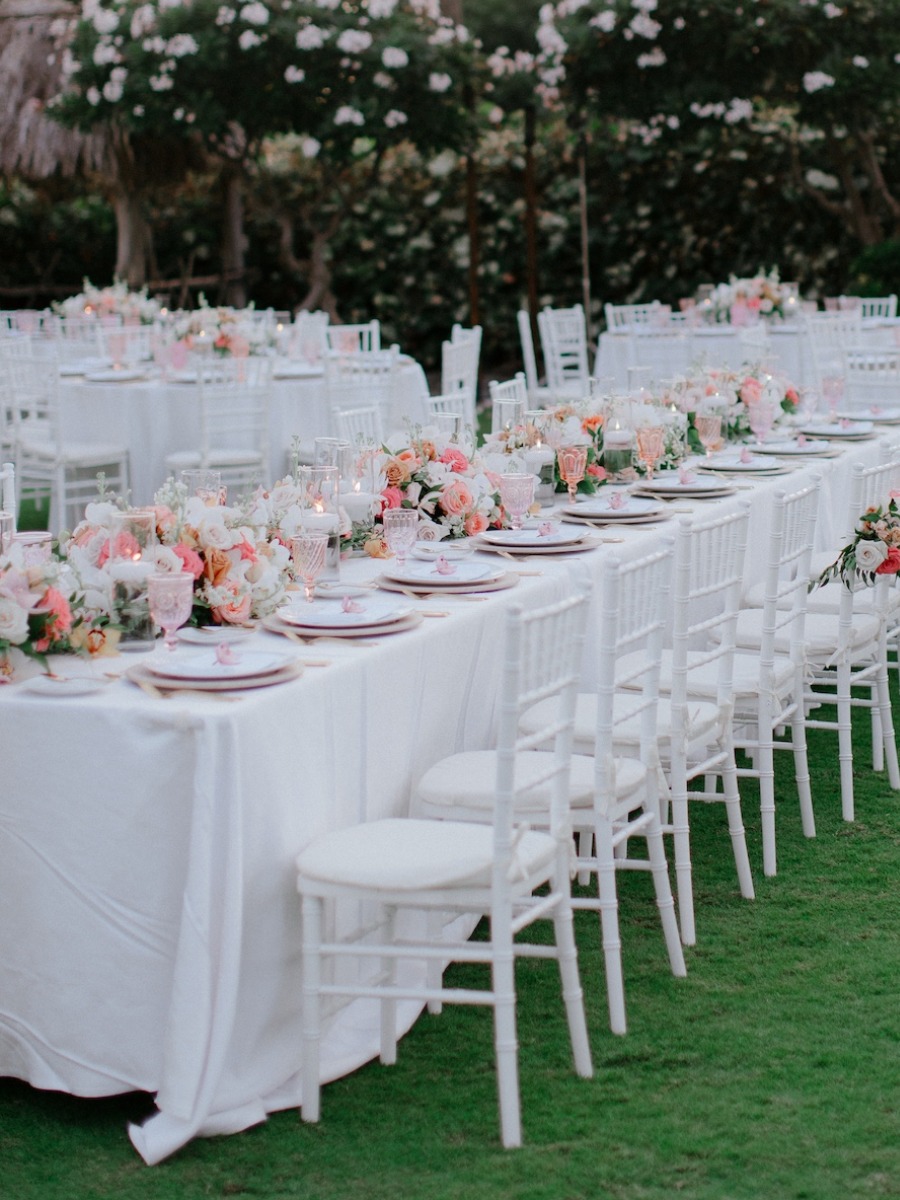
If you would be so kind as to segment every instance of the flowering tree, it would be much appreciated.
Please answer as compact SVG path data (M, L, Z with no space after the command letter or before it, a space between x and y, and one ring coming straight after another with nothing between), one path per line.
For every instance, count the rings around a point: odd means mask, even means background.
M745 154L753 143L778 143L784 182L847 223L864 246L900 232L900 176L896 151L900 135L900 6L899 0L702 0L561 0L543 7L538 33L541 90L547 105L584 112L615 139L660 148L667 142L706 143L709 162L720 152L733 154L742 140Z
M220 164L227 193L226 268L241 272L243 170L258 155L265 136L283 133L301 134L306 155L342 161L362 155L377 156L389 145L408 138L429 149L460 141L467 123L460 100L468 53L466 30L441 14L437 0L253 0L235 5L212 0L83 0L81 17L67 33L64 63L68 84L53 106L58 119L85 130L108 124L129 147L176 137L199 145ZM134 283L141 273L140 248L126 232L118 269Z

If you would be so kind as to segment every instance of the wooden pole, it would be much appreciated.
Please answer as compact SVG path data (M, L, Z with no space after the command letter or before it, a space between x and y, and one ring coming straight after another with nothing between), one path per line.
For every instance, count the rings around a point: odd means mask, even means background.
M536 115L534 103L525 107L525 127L524 131L525 153L524 180L525 207L526 277L527 301L534 344L538 344L537 316L538 312L537 227L537 192L534 153L536 133Z
M577 156L578 160L578 185L581 239L582 295L582 299L585 315L587 343L589 347L592 343L591 290L589 252L586 165L586 139L583 133L579 137Z

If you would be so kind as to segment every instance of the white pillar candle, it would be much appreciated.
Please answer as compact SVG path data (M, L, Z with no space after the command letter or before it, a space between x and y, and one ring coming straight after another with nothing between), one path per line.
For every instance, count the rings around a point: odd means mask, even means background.
M375 493L351 490L341 495L341 504L352 522L365 522L371 517L375 498Z

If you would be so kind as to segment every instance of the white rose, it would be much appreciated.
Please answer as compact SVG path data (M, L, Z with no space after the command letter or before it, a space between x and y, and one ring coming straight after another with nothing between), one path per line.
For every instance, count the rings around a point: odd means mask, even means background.
M862 571L873 572L883 563L887 556L888 549L884 542L877 540L866 540L858 543L855 554L857 568Z
M5 641L15 645L21 644L28 638L28 614L13 598L6 596L0 596L0 641Z

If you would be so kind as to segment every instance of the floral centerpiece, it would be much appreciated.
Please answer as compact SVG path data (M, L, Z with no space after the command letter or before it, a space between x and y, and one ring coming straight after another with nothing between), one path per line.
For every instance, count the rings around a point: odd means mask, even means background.
M788 296L797 296L794 287L781 283L778 269L774 268L767 273L760 269L755 276L747 278L730 277L728 282L717 285L713 290L710 297L711 307L717 321L729 322L735 319L739 313L765 317L783 317Z
M29 667L48 670L47 655L65 653L96 655L113 652L118 639L118 633L109 627L108 615L89 611L75 586L75 579L58 559L50 558L43 562L27 561L21 547L14 547L8 554L0 557L0 684L27 673Z
M195 580L192 625L235 624L272 614L284 601L287 588L292 581L289 547L285 538L273 536L260 521L255 500L247 510L223 505L207 506L200 498L187 496L185 487L171 479L155 496L156 533L159 543L143 550L144 561L156 572L189 570ZM110 500L87 506L85 520L76 528L64 551L84 590L87 602L99 612L113 613L114 573L110 567L110 541L112 516L120 507Z
M75 318L89 316L105 317L120 316L125 324L152 324L160 313L160 301L148 296L146 288L133 292L124 281L118 281L110 286L98 288L85 279L83 283L83 292L53 304L54 310L64 318Z
M173 327L173 333L176 339L185 343L188 349L197 349L205 345L221 356L230 355L237 357L266 353L274 343L274 334L267 321L255 312L253 306L240 310L225 306L210 307L207 303L205 297L200 295L198 309L176 315Z
M517 456L525 467L529 450L545 445L555 451L560 446L571 444L587 444L588 452L585 477L578 485L578 492L591 495L606 481L607 473L600 461L602 456L604 415L590 408L590 402L579 405L569 404L553 406L541 411L539 424L530 421L487 435L484 440L483 454L489 465L497 464L502 471L502 459ZM559 475L558 463L554 463L555 490L564 494L568 487Z
M488 469L478 453L468 455L455 443L437 435L433 440L424 434L419 436L396 435L386 442L375 464L379 475L379 503L382 511L387 508L410 507L417 509L419 515L418 538L435 541L473 536L501 523L503 516L498 493L498 474Z
M841 551L836 561L823 572L814 586L821 586L839 578L849 587L858 579L871 586L879 576L900 574L900 492L891 491L887 504L869 508L859 519L852 539Z
M785 377L764 371L759 365L744 364L737 370L722 368L700 368L674 379L664 392L663 400L689 416L689 435L693 449L703 451L693 427L693 416L699 407L714 401L721 408L723 419L723 436L735 440L751 435L751 411L754 405L765 402L774 408L773 425L795 412L799 401L798 391Z

